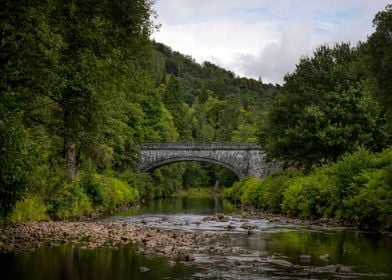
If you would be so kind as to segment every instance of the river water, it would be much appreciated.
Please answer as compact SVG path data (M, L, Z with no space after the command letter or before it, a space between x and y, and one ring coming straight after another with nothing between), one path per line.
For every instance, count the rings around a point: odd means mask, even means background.
M181 260L173 261L163 257L147 257L137 251L137 246L133 245L122 246L116 249L110 248L101 248L88 250L68 245L54 247L44 246L32 252L20 252L0 255L0 279L237 279L392 279L392 237L387 234L364 232L348 228L328 226L319 226L296 223L288 223L284 219L272 221L266 219L244 218L239 210L226 200L217 198L176 198L153 201L131 211L100 219L103 221L138 224L163 230L186 231L201 231L209 233L217 237L219 244L204 252L195 251L194 256L195 260L191 262ZM231 253L220 254L219 247L232 248ZM338 272L340 267L346 273Z

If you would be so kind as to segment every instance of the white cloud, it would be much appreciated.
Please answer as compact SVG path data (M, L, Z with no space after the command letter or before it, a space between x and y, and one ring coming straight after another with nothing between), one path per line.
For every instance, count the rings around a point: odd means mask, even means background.
M297 62L302 55L310 55L318 45L326 43L332 44L336 42L347 41L355 43L359 40L364 40L373 30L371 22L376 12L383 9L388 4L388 0L331 0L327 1L319 0L169 0L158 0L154 7L158 14L158 22L162 24L160 31L153 35L155 39L168 45L179 52L190 55L200 62L207 60L233 71L238 74L256 78L261 75L264 82L281 83L284 75L294 70Z

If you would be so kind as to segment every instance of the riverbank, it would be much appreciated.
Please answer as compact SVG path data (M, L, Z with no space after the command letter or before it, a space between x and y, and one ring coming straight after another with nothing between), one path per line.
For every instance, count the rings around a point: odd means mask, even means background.
M333 164L307 172L303 170L292 169L260 179L251 177L243 178L225 191L225 197L238 205L251 206L261 210L276 213L283 213L293 217L297 217L309 220L329 220L346 225L354 225L361 229L384 231L392 231L392 148L389 148L378 154L374 154L364 149L360 149L355 153L347 155Z
M190 254L190 248L194 252L201 252L213 246L215 239L219 235L213 233L164 230L152 227L147 220L142 220L141 224L121 223L116 223L100 221L55 221L25 222L12 224L0 227L0 252L4 253L18 251L32 251L44 245L53 246L57 246L67 244L78 246L85 249L92 249L106 247L115 247L131 243L137 243L139 252L155 256L165 256L170 258L185 257ZM248 230L253 229L248 222L249 219L263 219L269 223L303 224L307 221L296 219L292 219L284 216L257 212L258 211L248 211L236 217L242 222L241 228ZM220 214L206 216L202 220L194 222L197 224L201 222L211 221L219 223L226 223L231 221L235 217ZM230 251L230 248L220 248L221 251ZM227 229L231 229L229 224ZM160 222L164 222L164 218Z
M111 248L131 243L137 244L139 252L153 256L164 256L174 259L178 257L188 260L191 253L199 253L218 246L221 253L232 252L233 248L227 247L222 249L219 245L219 233L208 233L200 231L184 231L162 230L149 221L144 219L137 223L94 221L54 221L26 222L11 224L0 227L0 252L5 253L17 251L33 251L42 246L57 246L67 244L77 246L84 249ZM312 221L275 214L265 213L253 209L249 209L240 215L230 215L218 214L205 216L199 221L192 222L197 226L203 222L214 222L218 224L227 224L227 230L232 230L236 228L246 230L250 235L255 227L248 222L252 220L263 220L267 223L274 223L292 225L305 225L307 230L312 230L314 226L338 226L331 220L322 220ZM233 220L239 221L242 225L233 226ZM161 218L162 221L153 221L159 224L165 223L166 218Z
M66 244L78 246L84 249L93 249L105 247L116 247L130 243L134 243L138 244L138 251L144 254L154 256L164 256L174 259L179 257L186 261L192 261L193 257L189 250L205 250L213 240L214 235L202 232L193 232L163 231L146 227L133 225L128 223L86 222L65 222L67 221L55 222L52 221L48 222L29 222L10 225L0 228L0 252L5 253L17 251L33 251L42 246L57 246Z

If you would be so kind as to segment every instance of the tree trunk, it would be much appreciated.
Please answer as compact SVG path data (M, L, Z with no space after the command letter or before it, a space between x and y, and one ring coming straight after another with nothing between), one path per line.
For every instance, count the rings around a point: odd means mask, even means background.
M66 169L69 176L72 180L75 179L77 173L76 160L76 145L73 143L68 143L66 140L64 144L64 148L65 156L64 154Z
M213 191L215 194L219 192L219 180L216 180L215 185L214 183Z
M76 155L75 132L75 119L74 117L72 97L75 94L69 89L63 97L63 107L64 113L63 117L64 127L64 155L65 165L66 171L69 177L73 180L75 179L77 172L77 159Z

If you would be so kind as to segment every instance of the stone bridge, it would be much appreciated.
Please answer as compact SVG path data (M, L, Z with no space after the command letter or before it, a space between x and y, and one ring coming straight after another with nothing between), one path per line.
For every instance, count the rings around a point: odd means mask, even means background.
M172 163L186 161L199 161L215 163L226 167L234 172L238 177L251 176L262 178L281 169L281 165L277 162L265 162L265 154L259 145L251 143L239 143L203 142L162 142L160 143L143 143L140 147L140 157L137 165L137 169L142 172L149 172L159 167Z

